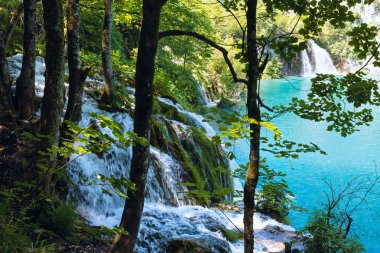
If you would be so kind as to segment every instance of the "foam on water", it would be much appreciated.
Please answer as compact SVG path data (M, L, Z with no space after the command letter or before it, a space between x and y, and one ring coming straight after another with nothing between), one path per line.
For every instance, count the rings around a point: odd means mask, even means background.
M221 232L221 228L234 229L236 225L241 231L243 227L243 214L228 211L224 214L218 210L192 205L183 193L187 189L179 183L183 181L183 168L180 162L173 157L154 147L150 147L151 159L147 178L146 193L146 201L137 245L135 251L139 253L147 252L158 253L164 252L169 241L177 239L187 239L198 243L214 252L230 252L234 253L243 252L243 240L229 242ZM85 179L94 180L100 173L106 176L129 177L132 154L132 148L125 150L113 145L106 153L101 155L89 154L81 156L73 155L68 166L68 175L76 187L70 189L68 197L78 202L80 211L90 224L111 227L119 224L125 200L116 195L103 194L100 185L88 185ZM255 233L258 239L255 245L255 252L278 252L278 242L290 240L294 237L294 231L291 227L277 222L267 217L255 213ZM84 94L83 112L80 126L85 127L97 122L90 116L91 112L105 115L121 124L125 131L131 131L133 127L133 119L126 113L116 112L112 113L101 110L97 107L97 102L88 96ZM188 116L194 124L204 129L209 137L214 136L215 132L209 124L203 121L203 117L194 113L186 111L179 105L167 99L159 98L161 102L173 106L180 112ZM41 57L37 57L36 64L36 96L43 97L45 64ZM17 55L8 59L12 78L16 79L20 73L22 62L22 55ZM159 116L158 120L165 120L170 123L178 135L186 136L188 127L182 123ZM103 133L113 136L111 130L107 128L100 128ZM241 183L236 181L235 189L241 189ZM238 166L232 160L230 164L231 169ZM283 232L271 233L279 227ZM102 82L88 79L90 81L101 85ZM127 89L130 94L134 93L134 89Z
M158 253L165 253L165 248L170 241L178 239L184 239L193 241L216 252L230 252L234 253L243 252L243 242L239 240L235 242L229 242L224 236L220 229L236 229L235 225L243 231L243 214L228 211L224 214L218 210L192 205L181 192L186 190L180 186L183 168L181 164L169 155L162 152L155 147L151 147L150 152L152 158L147 179L146 194L146 202L142 219L138 242L135 250L139 253L147 252ZM100 157L94 154L77 157L72 157L73 161L69 166L68 173L73 182L78 185L84 185L83 178L93 179L99 174L121 176L128 177L130 168L131 149L123 150L113 146L107 153ZM124 200L117 196L103 195L100 186L80 186L70 191L70 197L78 200L80 210L91 224L112 227L119 224L124 204ZM295 230L288 226L277 222L259 214L255 214L254 220L257 237L268 238L262 233L268 233L272 235L272 239L261 239L256 243L255 252L274 252L279 243L274 238L280 238L284 241L293 238ZM134 120L126 113L111 113L100 110L96 105L96 101L86 96L83 108L83 117L80 123L81 127L88 126L94 120L89 116L90 112L104 114L122 124L126 131L132 130ZM202 121L202 117L193 113L187 112L178 105L169 100L160 98L161 101L174 106L179 110L195 120L206 129L208 124ZM187 126L180 122L169 120L178 135L187 134ZM270 228L280 228L282 232L277 235L269 232ZM111 134L111 130L104 128L104 133ZM231 167L237 167L236 163L231 162ZM210 135L216 132L208 130ZM229 217L229 221L225 216Z
M193 123L202 128L206 131L206 134L210 137L214 136L216 133L214 129L206 122L202 121L204 120L203 116L196 114L192 112L187 111L180 105L167 98L163 98L159 97L158 100L168 105L170 105L174 107L180 112L188 116L188 117Z

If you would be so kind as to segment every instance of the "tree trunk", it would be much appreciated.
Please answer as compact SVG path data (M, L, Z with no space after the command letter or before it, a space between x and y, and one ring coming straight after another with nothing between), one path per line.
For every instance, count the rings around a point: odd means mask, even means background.
M165 1L151 0L143 0L143 17L139 45L136 67L136 76L135 80L136 92L135 96L136 102L134 121L134 130L138 136L149 140L151 115L153 108L153 91L154 65L155 57L158 45L159 29L159 21L161 9ZM128 191L128 197L126 200L120 226L128 232L128 235L118 235L115 239L110 252L115 252L132 253L137 239L144 203L145 187L148 168L149 156L149 147L137 145L133 147L133 153L130 176L131 181L136 185L136 192Z
M114 88L114 79L112 66L111 55L111 36L112 32L113 12L113 0L105 0L105 9L104 22L102 38L102 61L103 69L104 73L105 85L104 91L102 97L102 101L107 104L111 104L112 103Z
M16 94L15 98L16 102L16 107L18 111L20 118L24 119L28 119L32 116L34 112L35 94L35 69L36 47L36 0L24 0L24 28L23 51L24 51L22 65L22 69L19 77L16 83Z
M250 146L249 165L246 177L244 189L244 253L252 253L254 248L254 238L253 219L255 204L255 193L259 175L259 164L260 156L259 152L260 144L260 125L256 124L250 124L250 128L251 132L250 137ZM247 101L248 117L254 119L258 122L261 121L258 97L258 89L259 67L257 47L256 28L256 17L257 0L247 0L247 47L248 69L247 74L248 78L247 89Z
M64 101L64 41L63 18L62 0L42 0L44 12L43 14L44 20L44 24L46 35L46 50L45 61L46 65L45 82L44 95L42 101L40 124L40 134L52 136L54 138L41 144L43 149L57 143L61 121L61 115L63 111Z
M82 112L82 99L84 84L88 71L82 71L82 67L80 61L80 36L79 31L80 9L80 0L67 0L67 44L68 48L67 50L69 74L69 82L68 103L66 113L64 119L70 121L77 123L80 121Z
M0 37L0 119L8 120L10 119L14 120L15 116L12 93L11 88L11 80L10 78L8 64L5 52L4 42Z
M5 50L12 36L15 27L21 15L23 9L23 5L21 4L11 19L7 27L6 31L0 31L0 119L5 119L15 121L15 112L12 93L11 88L11 80L9 72L8 62L6 56Z

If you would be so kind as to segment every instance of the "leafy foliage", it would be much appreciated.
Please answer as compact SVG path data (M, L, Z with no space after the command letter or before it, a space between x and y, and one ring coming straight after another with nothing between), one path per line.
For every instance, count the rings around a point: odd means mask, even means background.
M343 228L336 223L331 223L331 217L327 216L325 212L321 211L315 211L311 219L306 226L304 231L310 234L306 236L303 239L307 249L306 252L309 253L327 252L336 253L357 253L364 252L364 247L359 241L356 237L346 237Z
M356 74L349 74L343 77L330 75L319 75L312 79L312 86L309 94L306 100L297 98L293 98L290 108L296 114L303 118L315 121L325 121L329 123L327 130L339 132L342 136L346 136L358 130L358 126L367 125L373 121L372 110L369 106L380 105L380 96L377 81L369 78L364 78L364 74L360 72Z

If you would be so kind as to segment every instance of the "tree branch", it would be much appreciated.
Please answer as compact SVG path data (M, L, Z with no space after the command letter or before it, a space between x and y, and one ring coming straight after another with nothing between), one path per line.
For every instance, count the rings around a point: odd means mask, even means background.
M371 61L374 57L375 59L376 54L378 51L380 47L380 43L379 43L376 48L371 54L371 57L369 58L368 59L363 66L358 69L354 74L356 74L363 70Z
M16 25L20 18L23 11L23 4L20 4L17 9L15 13L13 15L10 21L6 31L4 35L4 44L3 42L4 49L6 48L11 38Z
M205 36L198 33L192 31L172 30L167 30L169 31L164 31L159 33L159 39L172 36L189 36L202 41L212 47L216 49L222 53L225 61L231 73L234 82L247 84L248 82L246 79L238 78L237 74L229 58L228 57L228 51L224 48L216 43Z

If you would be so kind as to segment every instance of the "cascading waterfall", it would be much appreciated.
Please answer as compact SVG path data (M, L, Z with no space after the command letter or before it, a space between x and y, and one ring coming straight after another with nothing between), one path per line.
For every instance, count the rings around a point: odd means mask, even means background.
M166 252L166 248L169 243L178 240L192 241L214 252L243 252L243 244L241 240L231 242L226 239L222 231L228 229L235 229L234 225L218 210L191 205L191 203L182 192L187 190L180 183L183 179L182 165L171 156L162 152L157 148L151 147L150 153L152 157L147 179L146 194L146 201L137 245L135 250L139 253L151 252L155 253ZM131 149L123 150L114 146L107 153L100 157L94 154L90 154L78 157L74 157L68 168L68 173L74 184L79 185L85 184L83 178L95 178L99 174L119 176L128 176L130 168ZM75 199L79 204L79 210L92 225L104 225L110 227L119 224L124 202L120 197L102 194L100 186L81 186L71 189L70 198ZM268 217L255 213L255 227L258 240L255 247L255 252L281 252L283 248L283 241L289 241L295 237L294 229L289 226L279 223ZM126 131L131 130L133 125L133 119L126 113L110 113L98 109L95 101L85 95L81 126L88 126L92 120L88 113L92 112L104 114L122 124ZM179 105L167 99L159 98L162 102L173 106L179 111L185 114L197 125L203 128L210 137L216 133L209 124L202 121L204 117L186 111ZM225 212L238 228L243 231L243 214L227 211ZM172 120L168 120L178 135L185 135L188 127L182 123ZM109 128L101 129L111 135Z
M162 253L166 252L168 244L177 240L186 240L196 243L212 252L225 252L238 253L243 252L243 244L242 240L231 242L227 240L223 233L226 229L231 230L238 228L243 231L243 214L225 210L225 215L216 209L207 208L193 205L192 201L183 193L187 190L181 183L186 175L183 169L183 165L171 155L163 152L156 147L151 146L150 151L151 159L147 178L146 193L146 200L137 245L135 249L136 253ZM125 200L116 195L103 194L100 185L87 185L87 179L94 180L100 174L107 176L128 177L131 163L132 148L125 150L113 145L108 152L101 154L73 155L68 166L68 175L76 187L71 188L69 192L69 199L76 201L80 212L88 221L92 225L104 225L108 227L112 227L119 224ZM274 252L282 252L284 248L283 242L292 240L295 236L294 229L290 226L279 223L266 216L256 213L254 217L255 234L256 236L255 253ZM91 112L105 115L123 125L125 131L133 130L133 119L126 113L115 112L111 113L99 109L96 101L84 94L83 112L80 126L85 127L94 123L94 119L90 116ZM214 136L215 132L209 124L203 121L203 117L185 110L179 105L168 99L158 98L161 102L174 107L180 112L186 115L193 124L203 129L209 137ZM161 115L156 118L170 125L181 139L189 138L189 126L177 121L168 119ZM43 95L44 77L44 62L42 58L37 58L36 65L36 92L41 96ZM16 75L21 68L21 62L22 56L17 55L9 59L11 69ZM241 190L241 183L235 178L235 189ZM236 162L230 160L230 169L237 168ZM107 128L100 128L105 133L112 136L112 132ZM134 89L128 89L129 94L134 94Z
M198 92L200 96L200 101L201 103L206 105L207 107L209 104L209 100L207 96L204 88L202 84L198 81L197 80L197 84Z
M159 100L160 101L168 105L173 106L180 112L188 116L189 119L197 126L205 130L206 134L210 137L214 136L216 134L215 130L207 123L202 121L205 119L200 115L196 114L195 113L186 111L182 106L178 104L173 102L172 100L165 98L158 98Z
M305 76L311 76L316 73L314 73L306 50L302 50L304 51L301 51L301 55L302 69L302 75Z
M312 40L308 40L308 49L301 51L302 73L302 75L307 76L312 76L318 73L325 74L336 74L338 73L330 56L328 52L324 49L319 46Z

